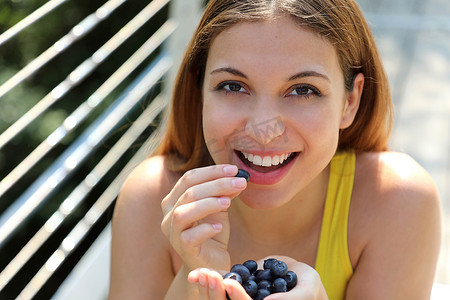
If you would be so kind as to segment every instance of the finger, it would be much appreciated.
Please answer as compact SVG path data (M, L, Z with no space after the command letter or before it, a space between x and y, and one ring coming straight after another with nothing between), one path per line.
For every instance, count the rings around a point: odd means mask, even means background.
M193 202L209 197L214 197L236 195L246 188L247 184L246 178L236 177L223 177L210 181L198 184L187 189L180 197L175 206L179 206L184 204Z
M217 198L208 198L176 207L172 214L172 226L174 230L180 232L192 226L194 223L199 221L210 215L226 210L230 206L231 202L230 198L226 197L221 197Z
M199 294L199 299L209 299L209 295L208 280L204 273L200 273L199 276L198 284Z
M192 283L197 283L199 286L199 295L201 299L207 295L209 300L225 300L225 289L223 283L222 275L215 271L205 268L199 268L192 271L188 274L188 281ZM207 288L208 292L205 292Z
M230 206L231 202L230 198L224 197L217 198L207 198L191 203L176 207L173 212L164 217L161 227L163 232L170 240L172 236L179 236L183 231L192 227L198 222L210 215L226 210Z
M199 295L199 299L209 299L208 293L209 295L209 290L208 286L207 279L203 271L203 268L199 268L192 271L188 274L188 281L193 284L196 284L197 286L198 291Z
M206 223L202 223L198 225L184 231L180 235L180 241L184 249L194 249L200 245L208 239L209 239L220 233L223 227L221 223L212 224Z
M238 281L231 279L224 279L223 282L225 289L225 290L230 298L230 299L235 300L251 300L250 296L248 295L242 286Z
M224 201L236 196L246 187L247 183L244 178L236 178L222 178L192 187L187 190L178 201L172 210L167 212L161 224L162 230L167 237L171 230L171 227L175 224L179 228L183 229L191 226L193 222L196 222L210 214L221 211L227 208L229 205L228 200L224 205ZM201 206L202 210L198 212L197 216L191 216L189 219L185 219L186 213L196 211L191 209L197 205ZM217 200L198 203L193 206L188 206L184 207L184 205L194 203L206 198L210 198L215 196ZM172 219L176 217L176 221ZM213 205L210 207L207 205Z
M208 270L209 295L211 300L225 300L225 287L223 283L223 279L221 275L217 272L212 270Z
M170 211L182 194L189 188L196 185L213 180L224 177L233 177L237 174L238 168L233 165L215 165L206 167L193 169L186 172L178 181L175 185L171 192L165 197L161 204L164 215L169 211Z
M194 270L190 272L189 271L188 277L188 281L193 284L198 283L198 277L200 273L200 269L196 269Z

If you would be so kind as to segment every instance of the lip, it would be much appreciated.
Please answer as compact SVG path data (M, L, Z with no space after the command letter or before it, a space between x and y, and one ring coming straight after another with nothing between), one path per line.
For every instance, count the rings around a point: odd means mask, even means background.
M277 183L283 179L287 174L299 156L300 152L291 152L297 154L292 160L282 167L269 172L265 172L265 173L257 171L247 166L241 159L238 154L238 152L243 152L239 150L232 151L236 159L238 168L246 170L250 175L250 182L253 183L263 185L272 185ZM257 151L250 151L246 150L245 152L254 154L262 156L271 156L284 154L290 152L270 151L263 151L265 152Z
M284 154L295 153L295 151L290 151L292 152L287 151L273 150L267 150L263 151L259 150L246 150L234 149L235 151L242 152L250 153L254 155L258 155L262 157L266 156L270 156L272 157L276 155L280 156L280 155Z

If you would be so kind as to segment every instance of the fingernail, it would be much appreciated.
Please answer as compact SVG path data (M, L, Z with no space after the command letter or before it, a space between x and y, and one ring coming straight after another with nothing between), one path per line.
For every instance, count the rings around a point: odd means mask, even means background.
M220 223L216 223L212 224L213 229L217 231L221 231L222 229L222 224Z
M235 166L231 165L227 166L226 165L223 169L226 175L233 176L237 174L238 170L239 169Z
M237 188L243 188L245 187L247 182L245 178L242 178L238 177L232 180L232 185Z
M204 277L203 276L199 276L199 283L201 286L205 286L206 282Z
M209 286L210 290L214 290L216 286L216 284L215 279L211 279L211 277L209 281Z
M219 197L218 199L219 203L221 206L226 208L230 206L231 202L230 198L226 197Z

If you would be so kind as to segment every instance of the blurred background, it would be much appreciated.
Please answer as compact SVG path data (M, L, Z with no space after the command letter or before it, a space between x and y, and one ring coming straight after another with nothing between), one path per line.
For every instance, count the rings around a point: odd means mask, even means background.
M116 195L127 172L151 151L151 139L156 131L173 77L172 71L190 36L204 1L118 0L0 0L0 271L0 299L29 298L56 299L83 298L87 291L93 300L96 289L104 293L108 279L109 225ZM418 161L433 177L441 193L444 221L443 241L436 282L450 284L450 118L450 2L446 0L358 0L374 34L390 80L395 106L395 124L391 144L394 150L406 152ZM74 291L81 286L85 287L85 294Z

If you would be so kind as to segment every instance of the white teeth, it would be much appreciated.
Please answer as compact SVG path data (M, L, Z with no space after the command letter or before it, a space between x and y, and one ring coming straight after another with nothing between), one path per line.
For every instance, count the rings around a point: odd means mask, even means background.
M272 157L270 156L266 156L262 157L258 155L254 155L250 153L242 152L245 158L251 162L256 165L267 167L278 165L283 163L292 153L287 153L280 155L281 156L276 155Z
M261 156L255 155L254 155L253 159L253 163L256 165L262 166L262 160Z
M262 161L262 166L269 167L272 165L272 160L270 156L265 156Z
M278 165L280 162L280 157L276 155L277 156L272 157L271 161L272 165Z

